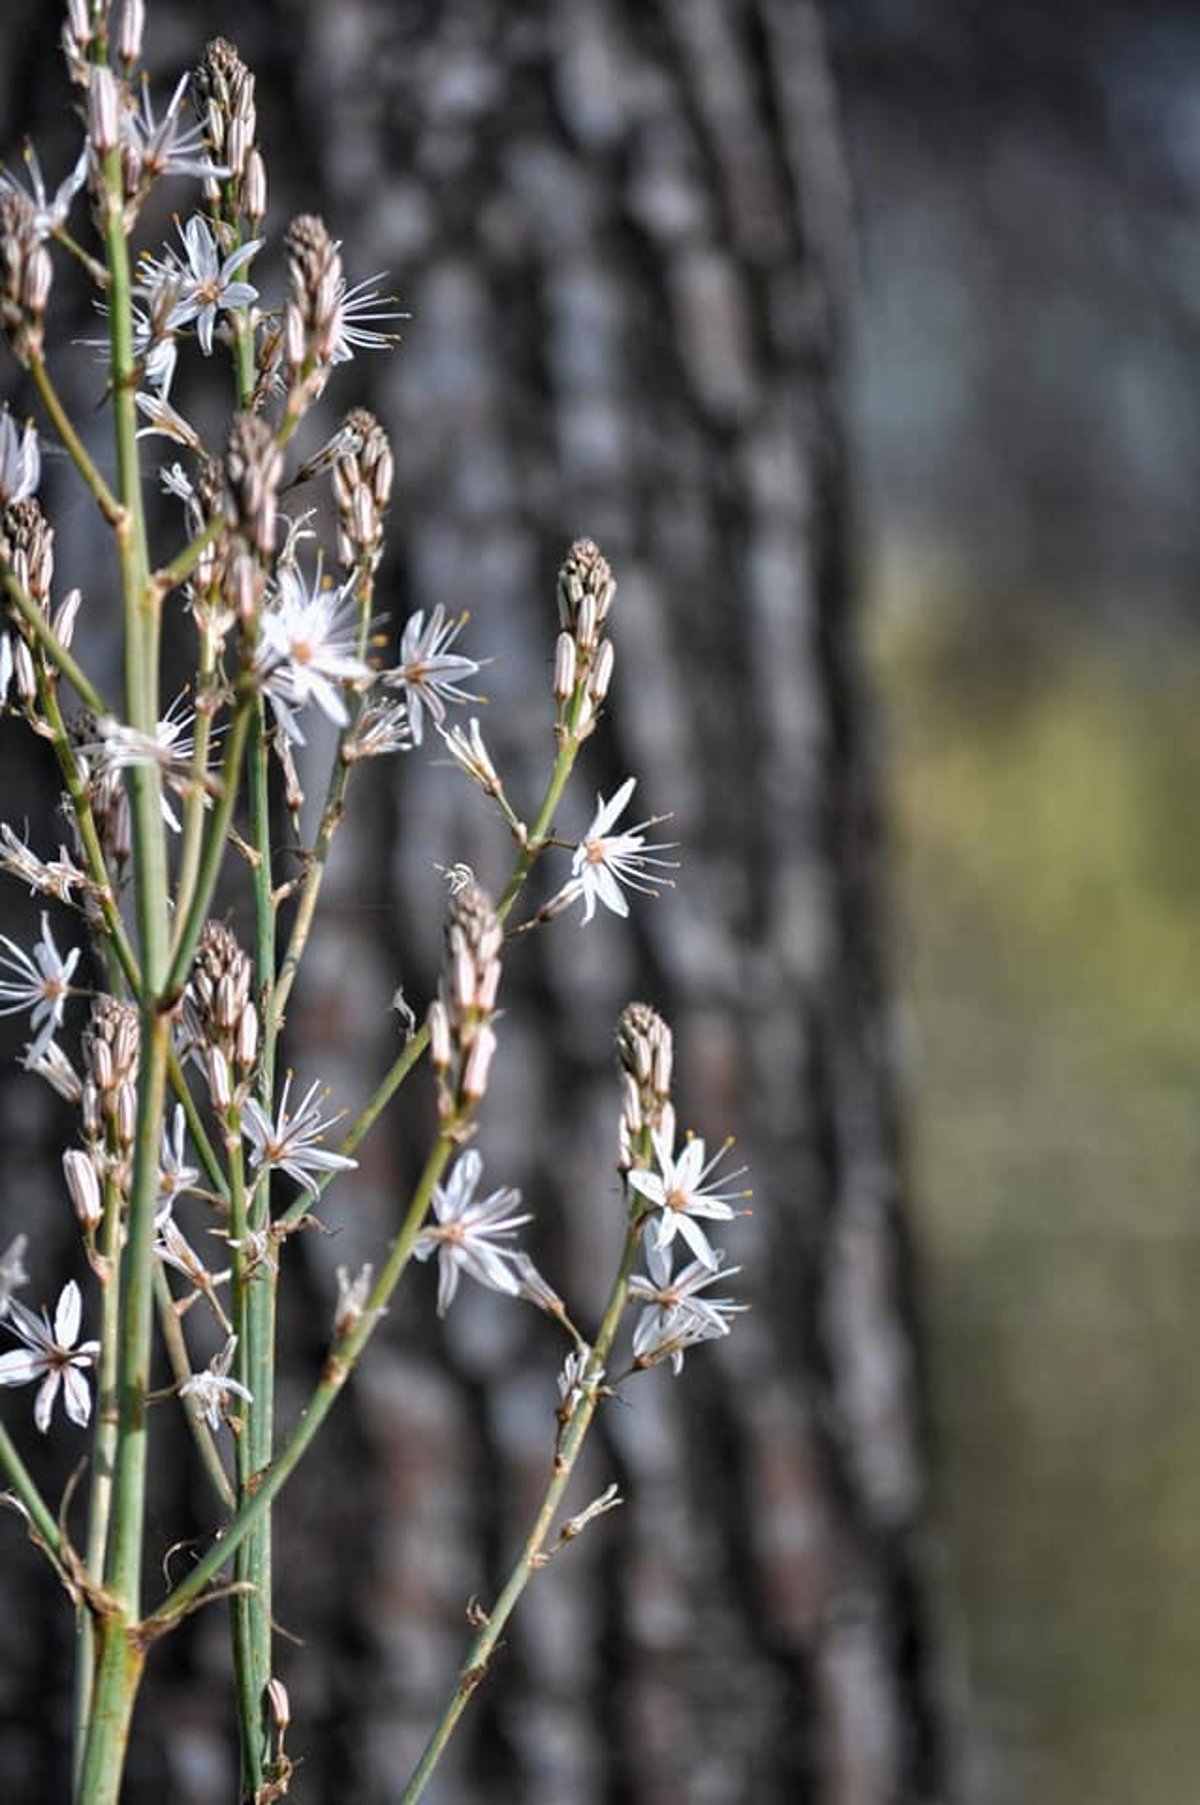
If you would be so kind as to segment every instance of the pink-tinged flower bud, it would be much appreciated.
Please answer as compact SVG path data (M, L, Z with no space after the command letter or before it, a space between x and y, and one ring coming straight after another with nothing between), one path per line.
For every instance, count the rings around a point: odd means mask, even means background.
M598 648L588 683L588 696L597 707L603 702L608 692L614 666L615 655L612 640L604 640Z
M98 1139L103 1129L103 1124L100 1093L97 1085L89 1079L82 1084L80 1099L80 1110L84 1136L90 1140Z
M254 146L247 158L243 186L243 207L256 236L258 226L265 217L267 209L267 179L264 161L258 148Z
M15 642L13 650L14 676L17 693L23 703L31 706L37 699L37 680L32 655L26 642L19 637Z
M569 699L575 688L577 663L576 643L572 635L564 631L557 635L553 685L553 693L556 700L561 703Z
M476 998L476 1006L479 1010L490 1014L495 1009L502 969L499 959L492 959L486 963L479 975Z
M470 1102L478 1102L486 1093L490 1068L496 1049L496 1037L490 1025L483 1023L478 1027L464 1066L461 1087L463 1098Z
M77 588L72 588L65 597L56 612L53 622L53 629L59 641L65 649L69 649L73 640L74 631L82 599L81 591Z
M144 0L124 0L116 48L118 57L123 63L131 67L141 59L145 20L145 9Z
M430 1059L435 1070L441 1073L450 1067L452 1056L452 1041L448 1015L443 1002L435 999L430 1006L427 1019L430 1037Z
M596 603L593 595L589 591L582 598L576 618L575 635L580 651L590 652L595 647L597 632Z
M94 151L102 158L119 144L119 101L116 81L110 68L103 64L95 64L91 70L87 108L88 131Z
M257 1055L259 1035L258 1012L253 1003L247 1003L239 1020L235 1045L235 1059L241 1071L248 1072L253 1066Z
M86 1233L92 1233L103 1218L103 1206L99 1179L94 1162L83 1149L72 1148L64 1152L62 1161L65 1180L78 1221Z
M114 1120L118 1142L122 1148L132 1148L136 1136L138 1111L136 1090L133 1084L127 1081L122 1081L117 1088L115 1100Z
M474 961L464 949L458 948L453 955L450 968L451 992L456 1011L460 1016L475 1004L477 988L477 973Z
M217 1048L211 1047L206 1050L204 1057L204 1068L211 1101L217 1110L223 1111L229 1107L232 1096L232 1090L228 1065L224 1053Z
M285 1684L277 1677L272 1677L268 1683L267 1694L275 1726L281 1737L289 1725L291 1720L289 1696Z

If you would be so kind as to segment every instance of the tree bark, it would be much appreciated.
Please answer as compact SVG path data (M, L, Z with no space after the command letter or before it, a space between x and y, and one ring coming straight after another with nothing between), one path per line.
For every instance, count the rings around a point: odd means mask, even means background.
M319 210L340 239L352 281L386 268L414 318L394 358L356 361L331 405L366 401L393 435L399 472L381 595L393 633L414 608L471 609L468 649L491 653L483 728L514 794L532 803L547 763L555 569L573 536L596 537L618 573L616 680L565 834L587 821L586 794L638 774L637 815L670 809L683 853L678 889L634 906L633 927L562 919L514 946L507 967L501 1054L480 1140L493 1182L517 1182L538 1219L538 1262L586 1323L620 1236L612 1030L624 1001L645 995L675 1026L682 1120L713 1140L734 1129L755 1183L754 1215L726 1238L754 1309L723 1343L639 1380L603 1412L575 1508L617 1478L626 1501L534 1582L430 1796L449 1803L897 1805L946 1797L946 1728L930 1577L927 1450L894 1101L871 702L860 672L843 399L853 251L839 137L817 10L804 0L338 0L212 17L257 68L275 244L290 212ZM297 1797L372 1802L394 1797L465 1651L467 1600L492 1596L522 1533L548 1458L558 1349L543 1319L476 1293L435 1326L422 1273L397 1307L324 1448L282 1505L278 1621L305 1644L278 1657L294 1702ZM511 850L462 774L413 757L354 785L313 968L292 1012L296 1049L345 1101L366 1092L392 1046L387 1004L398 982L419 1009L434 980L446 866L463 860L496 885ZM321 1212L335 1235L286 1250L307 1298L283 1322L300 1358L320 1358L335 1266L367 1258L396 1225L411 1142L399 1129ZM162 1664L160 1746L129 1798L224 1799L217 1708L195 1703L222 1630L215 1611ZM194 62L197 8L151 9L150 45Z

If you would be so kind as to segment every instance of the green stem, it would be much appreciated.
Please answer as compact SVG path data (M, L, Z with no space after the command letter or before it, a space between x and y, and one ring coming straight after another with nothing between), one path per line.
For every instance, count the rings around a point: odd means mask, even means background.
M222 868L228 834L237 798L239 773L253 701L251 694L239 698L228 732L218 796L210 815L205 845L189 908L178 923L165 989L168 996L174 996L185 982Z
M74 427L57 393L43 359L39 356L30 358L29 369L46 413L80 475L108 523L115 527L122 517L122 508L100 473Z
M146 1644L119 1611L100 1614L96 1628L98 1646L87 1741L75 1792L75 1805L119 1805L122 1779L133 1711L145 1662Z
M102 1262L100 1349L96 1369L96 1413L93 1442L89 1520L85 1561L88 1574L96 1588L102 1584L107 1550L119 1422L117 1386L121 1320L120 1255L122 1199L119 1187L110 1179L105 1182L100 1254ZM94 1669L94 1623L86 1600L77 1607L77 1662L75 1680L75 1777L78 1781L84 1751Z
M0 1468L4 1471L13 1494L25 1513L32 1540L43 1545L56 1564L61 1566L64 1550L62 1538L56 1521L5 1428L0 1423Z
M99 715L108 713L104 699L54 632L49 621L38 604L25 590L9 569L3 571L4 592L11 607L36 640L53 666L70 682L83 701Z
M180 1385L190 1377L192 1369L180 1318L175 1308L166 1274L160 1262L156 1262L154 1278L156 1304L160 1331L176 1385ZM219 1501L227 1510L235 1507L235 1494L220 1458L213 1434L205 1419L203 1401L189 1397L181 1400L198 1454Z
M453 1134L443 1133L435 1143L417 1185L405 1220L360 1317L336 1342L304 1412L253 1493L239 1507L212 1548L143 1625L148 1634L157 1634L175 1625L225 1567L244 1538L264 1516L310 1446L384 1314L406 1266L427 1213L435 1187L456 1144Z
M505 1627L530 1578L546 1563L548 1537L592 1422L600 1398L603 1370L628 1298L628 1282L640 1241L640 1225L631 1223L626 1235L622 1256L584 1376L583 1393L559 1438L550 1477L537 1516L506 1582L486 1620L472 1640L457 1683L402 1796L401 1805L414 1805L422 1794L466 1706L484 1677Z

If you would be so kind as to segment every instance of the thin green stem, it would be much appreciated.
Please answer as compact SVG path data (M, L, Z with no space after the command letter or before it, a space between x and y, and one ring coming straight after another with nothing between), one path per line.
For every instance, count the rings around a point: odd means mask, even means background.
M56 1521L5 1428L0 1423L0 1468L5 1474L13 1496L25 1515L32 1540L44 1546L56 1565L61 1566L64 1554L63 1541Z
M46 413L76 468L107 522L115 527L123 516L122 507L99 471L78 434L58 395L43 359L39 356L30 357L29 369Z
M176 1385L186 1382L192 1370L181 1321L172 1297L166 1274L160 1262L156 1261L154 1277L155 1297L160 1331ZM180 1400L202 1465L221 1504L231 1511L235 1506L235 1494L219 1454L213 1434L205 1419L203 1401L189 1397Z
M189 908L178 922L165 986L167 996L175 995L186 980L198 939L208 913L223 863L228 834L237 800L239 774L253 702L252 694L239 697L228 731L217 799L209 815L207 836L198 874Z
M3 587L8 602L43 650L50 662L72 685L83 701L100 716L108 712L102 696L55 633L42 609L17 580L7 567L3 572Z
M202 1596L208 1586L227 1565L238 1546L268 1510L310 1446L382 1318L409 1259L432 1200L433 1191L456 1144L453 1134L443 1133L435 1142L413 1195L405 1220L360 1317L338 1338L304 1412L253 1493L239 1507L212 1548L144 1624L147 1633L156 1634L173 1626Z
M120 1260L122 1198L119 1186L110 1178L105 1181L99 1255L102 1271L100 1346L96 1370L96 1412L93 1439L89 1517L85 1562L87 1574L97 1588L103 1581L110 1522L119 1419L117 1388L121 1321ZM94 1622L86 1600L77 1605L77 1658L75 1686L74 1771L77 1780L82 1764L94 1671Z
M486 1675L502 1633L530 1578L547 1563L547 1540L602 1395L603 1370L628 1298L628 1282L640 1241L640 1226L632 1222L627 1232L622 1255L581 1386L581 1394L559 1435L549 1481L533 1524L507 1580L488 1616L471 1642L455 1688L402 1795L401 1805L413 1805L421 1797L467 1704Z

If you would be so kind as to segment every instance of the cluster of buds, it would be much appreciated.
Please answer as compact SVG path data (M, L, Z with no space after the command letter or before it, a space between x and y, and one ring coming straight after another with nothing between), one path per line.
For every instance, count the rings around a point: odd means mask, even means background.
M285 313L284 354L290 381L295 382L308 365L322 374L334 360L341 329L341 303L346 287L339 244L333 240L320 217L307 213L293 220L285 235L290 291Z
M625 1171L646 1161L651 1136L659 1135L669 1143L674 1142L675 1128L674 1108L670 1100L673 1061L673 1042L670 1027L650 1005L636 1001L625 1006L616 1030L617 1057L622 1073L622 1108L619 1126L619 1169Z
M557 588L560 625L554 665L554 696L559 705L559 730L580 742L594 729L597 713L607 694L613 670L614 650L604 631L616 590L616 582L607 559L590 538L574 542L559 572Z
M225 1111L234 1099L235 1087L246 1083L257 1058L259 1026L257 1009L251 993L253 980L252 963L226 924L209 920L201 932L192 973L183 998L183 1022L188 1051L197 1057L203 1069L214 1108Z
M283 469L283 452L269 423L259 415L242 412L234 417L229 433L225 469L230 499L229 524L264 562L270 559L275 550L278 491Z
M54 532L45 517L35 496L30 495L8 504L0 518L0 559L22 589L36 602L43 613L49 613L49 600L54 568L53 549Z
M198 106L205 111L208 137L215 163L230 172L227 178L210 177L206 183L206 197L216 204L223 183L235 212L243 214L255 228L266 214L266 169L256 142L255 78L232 44L221 37L210 41L192 77Z
M373 414L364 407L356 407L347 414L337 435L332 484L338 519L338 558L345 569L361 564L373 567L381 554L384 516L389 505L394 474L394 461L387 434Z
M125 1155L132 1148L137 1127L137 1057L142 1039L136 1009L112 996L98 996L92 1003L92 1018L83 1032L83 1091L79 1100L79 1114L83 1115L83 1136L92 1144L106 1143Z
M429 1009L430 1057L438 1079L439 1116L446 1123L461 1111L471 1109L485 1094L496 1041L491 1019L495 1011L501 970L500 952L504 933L489 896L472 880L450 897L445 930L445 958L437 996Z
M0 322L18 362L27 364L42 354L44 317L52 278L52 262L39 232L35 209L25 194L8 186L0 192Z

